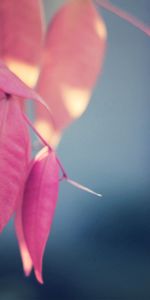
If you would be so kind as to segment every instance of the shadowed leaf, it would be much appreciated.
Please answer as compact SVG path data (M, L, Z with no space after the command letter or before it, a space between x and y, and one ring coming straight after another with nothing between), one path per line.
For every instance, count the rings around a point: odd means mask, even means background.
M17 202L20 192L20 190L23 186L26 176L26 148L28 144L28 138L29 140L28 131L25 122L22 117L21 111L19 106L16 100L12 98L7 99L5 97L0 100L0 171L1 169L0 176L0 231L2 230L9 220L13 213L16 208Z

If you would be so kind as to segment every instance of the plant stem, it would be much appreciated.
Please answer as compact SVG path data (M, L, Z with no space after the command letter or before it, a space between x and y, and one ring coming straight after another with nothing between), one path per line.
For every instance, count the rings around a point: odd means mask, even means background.
M56 155L56 159L59 166L62 172L62 177L60 179L61 182L64 178L68 183L69 183L77 188L89 193L90 193L99 197L102 197L102 195L98 193L97 193L94 191L69 178L60 161L57 157ZM46 146L50 149L48 150L55 152L52 147L48 144L38 131L36 129L32 123L27 116L23 113L23 116L28 125L29 125L45 146Z
M129 23L143 32L147 35L150 36L150 27L146 25L140 21L135 17L122 10L109 2L108 0L96 0L96 3L106 10L109 11L114 14L118 16L122 19L123 19Z
M49 148L49 150L55 152L51 146L46 141L36 129L32 123L27 116L23 113L23 116L25 120L35 133L42 142L43 144ZM56 157L57 162L60 167L60 168L62 172L63 178L66 179L68 178L68 176L63 167L59 159Z

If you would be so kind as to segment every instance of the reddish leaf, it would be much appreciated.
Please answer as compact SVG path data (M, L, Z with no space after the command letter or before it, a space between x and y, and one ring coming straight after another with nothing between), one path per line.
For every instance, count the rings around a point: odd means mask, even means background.
M38 155L35 160L27 181L24 194L23 207L23 227L26 241L33 263L37 280L41 283L43 282L42 275L42 261L45 248L48 237L50 230L55 209L58 195L59 175L59 169L58 164L56 160L54 152L50 152L46 146Z
M27 128L25 122L22 117L21 111L17 101L12 98L6 99L4 96L0 101L0 171L1 169L0 176L0 231L2 231L4 227L7 223L12 215L16 207L18 198L20 193L20 189L23 187L26 175L26 150L28 143L29 136Z
M0 3L0 57L4 60L14 73L15 73L23 80L27 83L32 85L35 80L35 75L37 78L37 66L39 62L42 47L44 31L43 13L42 8L42 4L41 0L1 0Z
M33 99L39 102L46 107L47 110L49 110L48 106L47 106L42 98L32 89L25 84L13 73L8 69L2 61L0 61L0 89L2 92L12 95L10 94L17 96L25 98Z
M17 207L15 219L15 228L18 241L20 251L23 267L24 272L26 276L29 276L32 269L32 261L27 247L24 235L22 223L22 199L19 200L21 200L20 204L21 205Z
M16 234L18 241L20 252L22 260L23 267L25 275L28 276L30 273L32 269L32 261L27 247L25 239L23 230L22 217L22 208L23 200L24 186L22 190L20 193L19 198L19 202L16 209L15 216L15 226ZM26 163L27 169L26 175L28 174L29 170L30 151L30 145L28 145L28 147L26 150L27 155L27 159Z
M48 115L44 109L40 105L36 104L36 124L38 129L42 132L42 126L46 128L48 134L51 134L52 126L54 131L60 131L65 127L69 125L72 120L80 116L86 108L91 95L92 89L101 70L103 62L106 44L106 29L103 20L98 14L91 0L72 0L60 9L50 24L47 33L42 68L37 86L37 90L47 102L51 108L54 117L55 123L50 124L51 127L48 127Z

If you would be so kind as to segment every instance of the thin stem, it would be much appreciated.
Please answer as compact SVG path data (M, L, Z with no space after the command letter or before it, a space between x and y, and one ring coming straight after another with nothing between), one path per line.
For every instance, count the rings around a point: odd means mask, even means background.
M42 142L43 144L49 148L49 150L55 152L51 146L47 142L36 129L33 125L32 123L27 116L23 113L23 116L25 120L32 129ZM63 178L67 179L68 177L59 159L56 157L57 162L60 167L61 170L63 175Z
M70 179L64 169L59 159L56 157L57 162L62 172L62 177L58 180L60 181L65 180L72 185L78 188L79 189L83 190L94 195L99 196L97 197L102 197L102 195L97 193L90 189L84 186L79 183L77 183L77 182ZM41 135L36 129L32 123L24 113L22 113L24 118L27 123L32 129L42 142L43 144L49 148L49 150L55 152L53 149Z
M96 3L102 7L103 8L118 16L122 19L123 19L129 23L143 32L147 35L150 36L150 27L146 25L140 21L135 17L131 15L117 7L112 4L107 0L96 0Z
M102 197L102 194L97 193L94 191L80 184L75 181L68 178L66 178L66 181L77 188L89 193L90 193L99 197Z

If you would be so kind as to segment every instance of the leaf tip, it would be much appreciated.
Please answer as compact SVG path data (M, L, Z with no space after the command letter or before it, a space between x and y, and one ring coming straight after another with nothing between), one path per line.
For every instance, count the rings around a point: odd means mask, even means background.
M32 261L27 248L26 244L22 241L20 244L20 249L22 260L23 268L25 276L28 277L30 274L32 270Z
M35 275L38 282L43 285L44 283L42 276L42 274L37 270L35 270Z
M24 268L24 273L26 277L30 277L29 276L31 272L31 270L27 269L25 270Z

